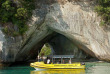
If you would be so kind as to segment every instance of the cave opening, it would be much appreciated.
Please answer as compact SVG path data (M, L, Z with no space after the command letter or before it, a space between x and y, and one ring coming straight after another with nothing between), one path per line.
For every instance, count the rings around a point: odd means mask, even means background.
M45 52L49 51L51 53L49 54L48 55L74 55L74 60L77 61L82 61L86 60L86 61L92 58L93 58L93 57L89 55L82 50L77 47L73 42L63 35L58 33L57 33L53 35L48 39L47 40L40 50L41 51L40 54L41 56L43 53L44 57L46 55L47 56L47 54L41 52ZM49 49L51 49L51 52L48 50ZM46 50L46 46L48 46L48 47ZM46 51L42 51L42 49L44 50Z

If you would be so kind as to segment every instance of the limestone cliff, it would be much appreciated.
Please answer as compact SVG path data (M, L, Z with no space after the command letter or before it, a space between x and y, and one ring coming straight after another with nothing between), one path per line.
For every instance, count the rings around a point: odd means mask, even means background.
M2 61L10 62L19 61L29 60L31 58L35 58L36 55L37 57L37 51L40 50L44 43L48 42L54 48L55 45L53 45L52 41L56 41L52 39L54 38L53 37L57 36L57 32L58 33L68 39L67 41L71 40L70 41L69 43L64 44L64 46L71 47L71 51L73 48L74 53L76 51L80 51L78 52L75 53L77 54L80 52L82 53L83 51L86 52L80 55L81 57L81 55L85 56L83 58L88 55L97 58L101 60L110 61L110 38L110 32L109 30L104 28L99 25L100 21L100 17L97 16L97 13L94 12L95 1L93 0L36 0L36 9L33 11L33 15L30 21L28 21L29 27L30 27L29 29L23 37L21 36L14 38L15 37L10 37L6 35L3 34L1 30L0 31L0 56ZM62 43L61 46L64 50L61 49L61 51L65 52L66 51L65 47L64 49ZM61 37L59 41L64 40L65 40ZM57 49L56 52L59 52L60 47L58 51ZM54 51L56 49L55 47Z

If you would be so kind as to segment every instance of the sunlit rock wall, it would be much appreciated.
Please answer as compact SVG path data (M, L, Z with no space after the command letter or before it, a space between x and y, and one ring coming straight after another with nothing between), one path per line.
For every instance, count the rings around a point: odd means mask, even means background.
M77 47L81 48L82 49L87 53L94 57L96 57L101 60L108 60L106 61L110 60L110 48L109 50L110 46L110 31L105 28L105 29L99 25L100 23L100 17L98 17L96 13L94 11L95 2L93 0L89 1L85 0L81 0L75 1L71 0L69 3L69 1L65 1L67 2L63 4L59 3L56 3L52 5L51 6L50 12L47 14L45 23L47 24L50 29L55 31L65 36L75 43Z

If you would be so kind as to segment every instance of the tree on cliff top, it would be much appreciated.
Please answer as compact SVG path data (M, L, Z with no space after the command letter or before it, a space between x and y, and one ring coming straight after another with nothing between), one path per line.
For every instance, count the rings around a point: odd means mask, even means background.
M110 25L110 0L97 0L97 4L99 4L95 7L95 11L102 17L101 25L108 24L106 25Z
M2 22L3 23L5 28L7 27L8 32L5 32L5 30L3 30L4 32L10 34L11 35L16 34L23 35L28 29L28 25L26 23L31 16L32 15L32 11L35 7L34 4L34 0L18 0L18 4L17 5L14 1L8 0L0 0L0 22ZM7 24L5 23L9 23L10 21L13 25L14 27L14 25L18 27L18 30L17 31L12 28L14 30L8 30L10 29L6 26Z

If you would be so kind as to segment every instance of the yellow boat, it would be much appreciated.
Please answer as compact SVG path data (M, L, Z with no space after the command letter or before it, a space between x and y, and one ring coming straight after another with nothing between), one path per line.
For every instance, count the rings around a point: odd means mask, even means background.
M85 64L83 63L71 63L71 57L72 58L75 56L71 55L52 55L52 62L55 61L55 58L59 58L57 59L61 58L61 64L56 64L50 63L52 64L46 64L43 62L35 62L30 64L30 66L35 68L36 70L41 69L61 69L59 70L64 69L85 69ZM67 64L62 64L63 62L64 57L65 58L67 58L65 59L70 58L70 60L69 60L71 64L65 63ZM54 59L54 60L53 61L53 59Z
M43 62L33 62L35 63L31 63L30 66L35 68L37 70L39 69L37 68L42 69L85 69L85 65L80 64L82 63L78 63L66 64L46 64Z

